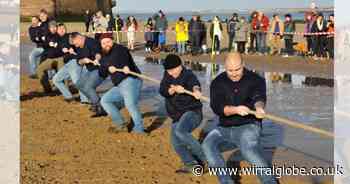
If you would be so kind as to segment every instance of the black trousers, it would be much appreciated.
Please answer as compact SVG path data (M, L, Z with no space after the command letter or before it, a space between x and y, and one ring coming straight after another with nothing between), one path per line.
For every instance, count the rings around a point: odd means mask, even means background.
M333 59L334 57L334 37L329 37L327 40L327 50L329 54L329 57Z
M149 41L151 40L147 41L145 47L148 48L152 48L153 44L153 41Z
M220 41L218 36L216 35L215 34L214 41L214 49L213 47L214 51L220 51Z
M258 48L256 39L257 38L256 33L250 33L250 46L249 50L252 52L256 52L257 46ZM255 45L254 43L255 41Z
M288 55L293 55L294 54L293 43L293 39L285 39L285 44L286 50L285 50Z
M237 42L238 48L238 52L241 53L245 53L245 46L246 42Z
M85 22L85 26L86 30L85 32L89 32L89 29L90 23Z
M317 57L325 57L326 55L326 51L325 46L326 48L326 43L327 39L326 36L322 35L316 35L315 38L314 47L314 51Z
M229 33L229 43L228 50L231 51L232 49L232 44L235 42L233 42L235 35L234 31L233 33Z
M308 36L306 37L308 52L314 53L312 52L314 52L313 49L314 48L313 44L313 40L312 36Z
M200 51L201 47L201 35L199 34L192 34L191 37L191 43L192 49L192 53L198 53Z
M153 32L153 45L154 47L158 47L159 43L159 32Z

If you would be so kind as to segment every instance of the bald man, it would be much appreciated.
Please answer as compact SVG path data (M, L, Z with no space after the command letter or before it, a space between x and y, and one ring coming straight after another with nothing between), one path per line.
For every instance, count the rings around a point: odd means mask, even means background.
M261 77L245 68L242 59L238 53L229 53L225 60L225 69L227 70L216 77L211 84L210 89L210 105L214 113L219 116L219 125L209 133L203 142L202 146L210 167L214 168L223 168L227 166L219 148L221 144L231 145L239 148L243 157L253 166L267 168L269 165L262 155L259 142L261 131L261 119L257 118L264 115L264 108L266 101L266 87L265 80ZM276 184L275 177L262 174L258 175L262 184ZM230 175L219 175L218 178L221 184L234 184ZM249 114L249 110L257 110L257 117Z

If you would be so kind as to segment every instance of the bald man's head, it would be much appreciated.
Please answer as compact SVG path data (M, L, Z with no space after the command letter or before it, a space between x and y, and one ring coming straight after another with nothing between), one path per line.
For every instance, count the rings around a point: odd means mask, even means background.
M238 81L242 78L243 74L244 64L241 57L239 53L228 53L225 59L225 67L227 75L232 81Z

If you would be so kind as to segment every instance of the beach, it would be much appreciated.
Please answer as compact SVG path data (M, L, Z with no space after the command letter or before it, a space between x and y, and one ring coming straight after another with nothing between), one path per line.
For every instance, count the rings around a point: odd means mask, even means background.
M23 184L40 183L59 183L102 184L117 183L138 184L142 183L149 184L177 183L196 184L210 184L217 183L216 177L208 174L198 177L191 175L182 175L173 173L182 164L169 143L171 119L167 118L164 108L164 99L158 95L158 86L147 81L144 82L140 104L145 126L150 135L144 136L126 133L116 134L108 132L108 128L112 125L111 119L107 117L92 119L88 107L77 102L66 103L58 93L43 94L38 80L28 78L28 53L33 47L25 33L28 23L21 23L21 33L21 71L20 107L21 125L21 180ZM330 60L316 61L308 58L298 57L283 58L279 56L243 56L247 67L259 71L266 77L268 85L268 111L275 114L307 123L313 126L333 132L333 104L333 88L319 83L305 84L309 80L317 78L332 82L333 70L333 64ZM327 168L333 166L333 141L308 132L267 122L263 131L267 140L263 140L267 159L271 158L274 164L278 166L284 165L289 166L295 165L308 168L317 167ZM223 70L223 54L214 59L207 55L193 57L189 56L182 57L196 73L204 87L207 96L211 78ZM160 54L146 55L143 51L143 34L137 34L138 49L133 54L136 63L141 69L144 74L160 79L162 71L158 58L162 58L164 53ZM332 176L283 176L279 181L290 184L328 184L333 183ZM231 160L233 165L244 167L249 165L235 151L225 152L225 157ZM251 184L258 183L257 177L245 175L234 179L243 183ZM67 23L68 32L84 30L83 23ZM207 103L204 107L207 115L202 124L208 124L214 117ZM169 43L174 43L175 37L169 33L167 38ZM202 129L197 129L194 134L199 139ZM123 109L122 114L129 120L127 110ZM290 82L282 81L290 76ZM302 30L302 25L298 25L298 29ZM294 38L302 40L302 36ZM102 86L108 88L109 84ZM224 41L223 46L228 45Z

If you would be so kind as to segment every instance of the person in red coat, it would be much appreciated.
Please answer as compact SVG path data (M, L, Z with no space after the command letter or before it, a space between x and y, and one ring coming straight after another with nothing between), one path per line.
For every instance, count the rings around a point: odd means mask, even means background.
M267 51L266 41L267 33L269 26L269 18L266 16L265 16L263 12L258 12L258 14L257 18L252 20L252 24L253 28L256 32L257 40L257 47L258 45L257 51L262 54L265 54Z

